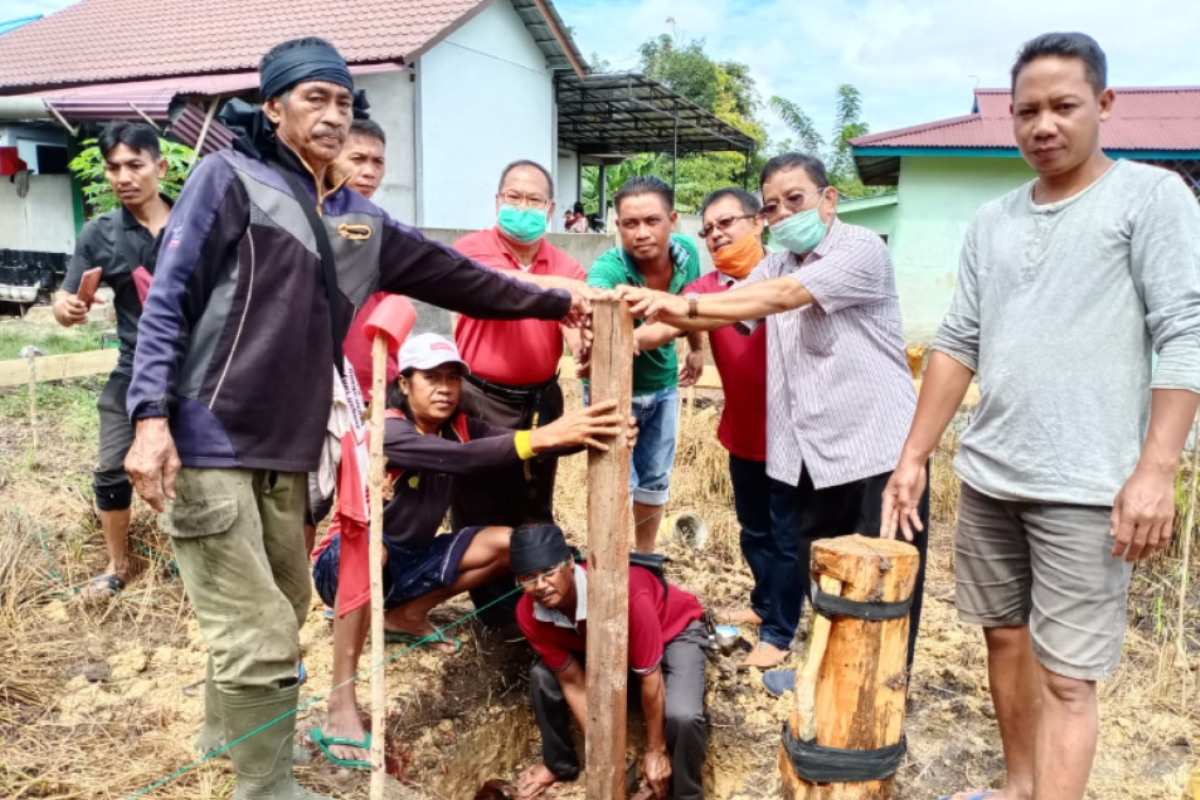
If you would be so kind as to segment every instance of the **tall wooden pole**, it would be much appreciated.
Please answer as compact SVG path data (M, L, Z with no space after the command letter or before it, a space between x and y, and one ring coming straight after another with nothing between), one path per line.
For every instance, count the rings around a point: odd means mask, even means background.
M629 539L632 529L629 499L630 451L621 437L606 452L588 451L588 530L587 657L586 796L591 800L625 800L626 713L627 680ZM619 413L627 414L631 410L633 333L632 319L625 301L607 300L593 302L594 341L592 349L590 394L592 403L616 400Z
M385 501L386 465L383 450L385 418L388 343L386 334L380 332L375 335L373 346L371 424L369 443L369 481L370 527L369 556L371 604L371 663L373 667L370 678L371 696L371 765L370 800L383 800L385 788L386 695L384 661L385 647L382 567L383 563L383 513Z

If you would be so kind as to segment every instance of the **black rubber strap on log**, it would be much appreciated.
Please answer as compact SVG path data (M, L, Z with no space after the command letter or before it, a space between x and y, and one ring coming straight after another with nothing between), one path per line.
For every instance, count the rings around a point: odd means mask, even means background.
M792 735L789 725L785 722L783 726L783 745L797 776L811 784L846 783L884 780L893 776L898 770L906 753L906 739L903 735L895 745L867 751L827 747L800 740Z
M902 618L910 613L913 598L912 593L906 600L893 602L868 602L852 600L825 592L814 580L811 598L813 609L818 613L830 618L839 616L871 621L884 621Z

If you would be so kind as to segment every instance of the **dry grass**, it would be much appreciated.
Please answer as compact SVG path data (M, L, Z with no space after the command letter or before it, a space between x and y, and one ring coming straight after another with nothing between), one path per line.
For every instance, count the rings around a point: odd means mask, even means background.
M25 422L6 416L0 431L0 787L0 797L118 800L189 763L201 713L199 700L182 696L179 688L203 676L204 649L181 587L167 563L170 548L140 504L133 530L146 549L138 552L139 578L117 602L89 606L68 593L103 565L103 553L88 493L94 433L73 422L42 433L43 450L30 460ZM1200 741L1200 706L1196 678L1200 665L1200 588L1193 579L1180 630L1178 612L1184 564L1182 546L1135 571L1125 655L1116 679L1101 689L1102 736L1089 800L1178 800ZM910 756L898 780L900 800L922 800L949 791L997 784L1003 778L994 719L986 689L985 651L978 631L959 624L953 610L952 524L959 491L949 463L958 442L949 436L932 460L933 531L928 596L908 721ZM403 748L430 797L440 797L438 770L459 769L499 737L482 725L506 720L502 738L516 741L515 753L528 755L532 741L519 670L493 684L479 679L501 669L504 642L485 652L473 633L469 659L454 663L423 654L388 665L388 680L402 710ZM717 408L704 397L694 414L683 413L669 514L695 509L711 527L709 546L701 555L670 546L672 579L694 590L709 604L743 603L751 582L738 549L726 456L716 441ZM717 663L709 671L710 797L774 798L779 721L791 701L767 698L754 680ZM570 536L583 542L586 513L586 458L562 461L556 510ZM214 761L164 786L149 796L165 800L228 797L232 787L227 763ZM326 690L329 634L315 609L304 635L312 692ZM365 781L343 776L319 761L301 771L303 781L339 798L366 798ZM302 729L322 721L319 707L303 714ZM1192 566L1200 562L1200 543L1193 539ZM65 409L83 407L63 394Z

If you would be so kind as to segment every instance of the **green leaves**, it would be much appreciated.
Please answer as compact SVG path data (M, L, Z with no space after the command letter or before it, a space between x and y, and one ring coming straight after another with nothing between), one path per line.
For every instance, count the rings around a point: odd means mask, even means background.
M89 211L89 219L117 208L120 202L107 181L104 160L97 146L97 139L84 140L79 143L84 149L67 166L81 182L84 199ZM168 165L166 177L160 182L160 191L173 200L178 198L182 185L190 170L195 152L187 146L160 138L159 142L162 155Z

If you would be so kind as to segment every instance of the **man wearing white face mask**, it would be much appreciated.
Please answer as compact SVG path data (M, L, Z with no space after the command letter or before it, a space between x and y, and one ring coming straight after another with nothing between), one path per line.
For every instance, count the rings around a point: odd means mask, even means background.
M460 316L456 324L455 341L471 371L463 381L462 406L468 413L493 424L532 429L549 423L563 415L563 399L557 373L565 342L578 364L585 364L588 356L586 343L578 330L567 330L554 321L546 325L537 320L492 321ZM552 176L542 165L523 159L507 166L502 173L495 201L497 225L466 236L455 242L454 249L503 274L547 288L566 288L595 297L603 294L586 286L584 268L574 259L544 239L555 210ZM507 470L462 479L450 514L455 525L499 524L515 528L524 524L552 522L556 459L532 459ZM503 583L505 594L511 590L511 580ZM488 615L498 621L502 616Z
M736 323L745 332L767 324L767 474L792 492L791 519L779 520L796 531L800 585L808 586L809 547L816 539L855 533L878 535L883 491L897 463L915 411L916 397L909 370L892 264L884 241L873 231L836 220L837 190L829 184L824 164L812 156L789 152L768 161L761 174L762 214L769 226L772 245L783 250L769 254L740 285L724 293L680 297L644 289L622 288L621 295L632 302L632 313L686 330L709 330ZM909 657L910 667L921 607L928 513L928 489L919 506L926 523L914 541L923 555L912 605Z

